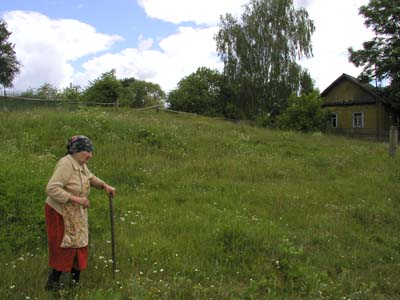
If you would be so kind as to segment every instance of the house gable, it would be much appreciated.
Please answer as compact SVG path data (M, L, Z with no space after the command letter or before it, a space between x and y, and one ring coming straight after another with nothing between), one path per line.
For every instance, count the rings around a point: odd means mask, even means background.
M369 84L364 84L359 81L355 78L347 74L343 74L337 79L321 93L321 97L324 99L323 106L343 106L352 105L373 104L377 102L382 100L374 91L374 87Z

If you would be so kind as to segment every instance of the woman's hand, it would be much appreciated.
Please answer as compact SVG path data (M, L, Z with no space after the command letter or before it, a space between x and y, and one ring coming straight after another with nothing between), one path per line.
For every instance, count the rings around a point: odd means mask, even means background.
M105 190L107 194L112 196L113 197L114 197L116 193L116 189L113 187L105 183L103 185L103 189Z
M88 208L90 206L90 202L88 198L86 197L80 197L72 195L71 194L70 200L84 207L84 208Z

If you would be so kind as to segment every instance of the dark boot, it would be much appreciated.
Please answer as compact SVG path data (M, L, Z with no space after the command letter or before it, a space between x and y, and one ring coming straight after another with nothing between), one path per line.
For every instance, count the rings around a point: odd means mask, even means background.
M49 291L56 290L60 289L60 279L62 272L54 269L52 269L48 277L47 284L46 282L45 289Z
M71 287L73 287L73 288L78 286L79 285L80 275L80 270L74 269L74 267L71 271Z

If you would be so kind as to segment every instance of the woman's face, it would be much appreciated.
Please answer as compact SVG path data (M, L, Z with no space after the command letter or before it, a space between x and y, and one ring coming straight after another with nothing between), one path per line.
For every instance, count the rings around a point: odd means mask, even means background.
M92 152L84 151L79 151L81 152L74 153L73 156L78 162L81 166L82 165L88 162L88 161L92 156L93 155Z

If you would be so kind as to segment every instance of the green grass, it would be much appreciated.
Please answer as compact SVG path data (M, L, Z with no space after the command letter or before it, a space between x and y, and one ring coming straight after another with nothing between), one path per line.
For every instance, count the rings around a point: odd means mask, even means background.
M302 134L269 130L202 117L151 112L114 111L91 108L73 111L41 109L15 112L0 112L0 214L0 267L0 299L259 299L397 299L400 294L400 200L399 191L400 159L387 157L388 144L348 139L321 134ZM101 191L91 190L90 225L90 260L88 269L83 272L80 290L72 292L69 288L55 294L47 294L43 288L48 270L44 211L45 187L57 161L64 153L67 138L75 134L87 134L95 143L95 153L89 165L93 173L116 187L119 193L115 199L117 266L118 272L115 281L112 276L108 197Z

